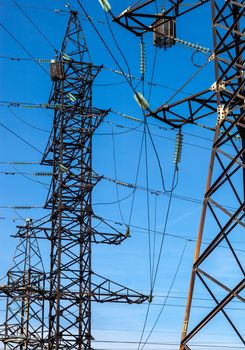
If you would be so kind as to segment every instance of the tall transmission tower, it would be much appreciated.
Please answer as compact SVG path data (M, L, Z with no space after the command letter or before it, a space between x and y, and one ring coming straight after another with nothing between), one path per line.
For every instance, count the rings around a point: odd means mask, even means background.
M0 329L0 339L4 345L4 349L18 349L22 350L31 349L44 349L44 343L43 343L45 327L44 311L44 300L41 296L45 291L45 274L38 242L37 238L34 231L30 229L32 223L31 219L27 219L25 227L18 234L19 242L16 249L13 261L13 265L7 273L7 284L0 286L0 295L6 297L6 305L5 320Z
M245 140L244 77L244 18L245 8L244 1L233 1L211 0L212 14L213 38L214 49L208 60L214 63L215 80L212 86L186 98L168 105L163 105L153 112L149 110L149 114L157 119L174 127L178 128L185 124L194 122L199 119L208 117L216 123L215 131L204 199L192 272L180 347L181 350L189 350L195 347L192 341L198 339L207 325L213 325L213 330L217 329L216 325L222 321L233 330L234 334L241 345L245 346L244 331L244 324L239 324L236 315L230 315L226 309L233 300L244 303L245 273L244 258L236 253L231 240L244 236L245 200ZM138 36L148 32L154 32L154 35L161 39L166 49L166 38L172 37L167 24L172 21L178 27L178 17L185 14L184 0L171 1L171 7L160 14L148 11L149 7L154 2L150 0L128 8L120 15L113 19L118 23ZM193 294L201 288L205 288L213 302L212 311L198 317L191 317ZM233 269L233 276L222 273L222 265L227 260ZM202 243L203 233L213 238L207 247L203 248ZM202 0L187 11L189 12L204 4ZM227 210L225 206L230 203L235 207L234 211ZM217 252L222 243L226 248L219 252L219 261ZM236 142L240 138L240 145Z

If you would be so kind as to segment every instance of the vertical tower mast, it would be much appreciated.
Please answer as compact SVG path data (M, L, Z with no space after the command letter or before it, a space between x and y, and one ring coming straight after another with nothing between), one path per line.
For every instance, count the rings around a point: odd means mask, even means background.
M43 341L44 337L45 324L44 315L44 300L42 296L45 292L45 275L37 239L34 231L32 227L32 223L31 219L27 219L25 227L20 230L17 236L19 240L13 261L13 265L7 274L7 284L0 287L1 296L6 296L7 301L6 306L5 322L0 329L0 339L4 345L4 349L16 349L20 350L35 349L43 349L44 345Z
M49 320L47 341L49 349L76 349L91 350L91 301L104 302L115 302L140 303L146 300L146 296L135 292L95 274L91 268L91 243L120 244L127 237L108 225L108 232L102 233L95 230L92 226L92 218L94 214L92 208L92 189L101 178L92 171L92 135L108 112L92 107L92 84L101 68L92 65L77 13L72 11L59 57L51 62L51 77L54 82L54 86L50 102L54 109L54 120L52 133L45 152L42 163L53 167L53 173L50 191L45 207L51 209L51 234L49 238L51 243L50 265ZM106 224L105 220L101 219Z
M101 68L92 65L79 21L77 12L72 12L59 58L51 63L51 76L54 81L54 87L51 101L54 105L55 111L53 131L43 159L43 164L52 165L53 173L50 195L45 206L51 209L52 232L51 239L50 290L49 331L48 337L49 349L90 349L90 342L91 326L90 322L91 306L91 235L92 231L91 220L92 209L91 204L91 196L92 190L98 179L92 172L92 135L106 114L106 111L92 109L92 83Z
M240 2L212 0L212 16L214 43L214 52L210 59L214 59L216 81L212 88L216 91L217 105L217 125L213 144L206 189L194 260L182 334L181 349L191 349L191 342L202 330L209 323L215 324L215 320L219 315L230 326L240 343L245 345L245 341L241 326L237 322L235 316L231 317L226 310L227 305L235 299L241 303L245 302L242 292L245 287L245 267L243 261L235 251L231 241L233 237L238 238L244 230L245 204L245 139L244 78L244 25L242 21L245 11L244 3ZM191 312L192 300L195 286L199 282L207 291L215 304L211 311L197 323L193 330L188 328ZM225 249L220 257L222 261L215 270L212 266L212 262L215 257L221 244L225 245L229 253ZM234 278L230 278L222 273L222 265L228 258L233 270ZM212 241L207 248L201 251L202 236L209 231L212 236ZM231 211L225 207L231 205L235 208ZM208 224L212 224L211 228L205 228ZM240 145L236 142L239 137Z

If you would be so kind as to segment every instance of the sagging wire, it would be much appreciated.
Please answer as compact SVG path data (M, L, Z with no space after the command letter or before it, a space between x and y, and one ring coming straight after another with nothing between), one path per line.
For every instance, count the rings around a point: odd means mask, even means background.
M92 25L96 32L107 49L115 62L123 74L123 72L120 65L115 58L113 54L101 35L100 34L94 24L91 22ZM144 105L140 107L146 107L147 107L142 96L139 96L135 90L132 85L131 79L129 79L125 74L124 76L126 80L129 84L138 100L139 104ZM100 2L105 12L111 12L111 8L107 0L101 0ZM142 138L141 148L140 153L139 162L136 176L138 179L138 173L141 156L142 149L143 145L143 142L144 138ZM88 17L88 15L82 4L80 0L77 0L80 6L87 17ZM130 219L131 221L132 211L131 209L130 215ZM132 204L134 201L134 196L133 199ZM144 113L144 117L145 119L145 115ZM143 111L144 108L142 108ZM132 210L132 205L131 208Z
M171 292L177 277L180 267L182 263L187 246L187 245L189 241L187 239L186 241L181 254L180 259L177 266L174 276L168 291L164 301L162 305L158 315L149 333L140 350L143 350L145 346L146 344L147 346L148 341L156 326L160 318L165 307Z
M0 59L8 59L12 61L36 61L42 63L46 63L50 64L51 63L51 59L47 59L37 58L33 59L29 58L11 57L7 56L0 56ZM135 80L141 81L141 78L135 76L131 74L131 75L128 74L115 69L103 66L102 69L105 70L109 71L115 74L123 76L127 76L132 79ZM165 85L148 81L146 81L144 82L148 85L150 85L150 89L153 86L160 87L166 89L168 89L174 91L178 91L175 88ZM190 95L192 93L182 90L181 93L186 95ZM98 86L100 85L98 84L94 84ZM113 84L109 84L107 85L111 85ZM119 83L122 84L122 82Z
M115 141L114 134L114 130L112 126L112 145L113 155L114 173L116 179L117 177L117 171L116 156ZM118 184L116 184L116 193L118 205L119 212L123 223L126 225L122 211L121 205L119 199L119 191Z
M140 67L142 78L142 86L143 94L137 93L133 96L142 109L144 116L144 133L143 133L145 149L145 159L146 173L147 205L147 216L148 248L149 262L150 284L150 291L148 299L148 304L146 313L139 343L137 348L139 349L141 342L143 338L150 310L151 305L153 298L152 296L153 292L153 261L155 260L154 255L152 258L151 237L151 230L150 217L149 194L149 190L148 167L148 163L147 140L147 130L149 131L148 121L147 120L145 110L149 109L149 105L143 96L144 92L145 85L144 76L145 70ZM141 36L141 48L143 45L143 36Z
M155 215L154 216L153 236L153 264L152 269L154 272L155 266L155 260L156 244L156 234L157 218L157 203L158 195L159 194L155 193L154 210Z
M41 104L25 105L24 103L10 102L0 102L0 106L12 107L32 109L36 108L40 108L45 110L45 113L47 110L46 108L52 107L53 108L56 106ZM127 114L111 110L110 112L114 114L118 115L130 120L143 124L143 120L129 115ZM215 129L202 124L197 122L193 122L193 124L201 128L211 131L215 131ZM138 125L136 128L130 128L123 125L112 123L114 122L106 121L104 119L103 123L112 124L119 127L129 128L131 131L138 129ZM166 128L153 123L148 123L148 124L156 127L161 130L170 131L172 131L172 129ZM205 140L212 141L212 139L210 139L196 135L188 133L185 132L186 135L191 135L189 136L201 138ZM204 149L209 149L207 148L203 147L189 143L185 142L187 144ZM241 141L241 136L237 135L234 137L236 141ZM108 134L107 133L101 133L102 136L103 135L107 135ZM154 135L160 137L164 138L160 135ZM224 133L221 130L220 134ZM100 135L99 132L95 134ZM118 133L114 133L115 136ZM108 133L110 136L111 134Z
M99 37L103 44L106 48L113 60L116 64L120 70L122 74L125 78L132 90L134 95L136 94L137 96L137 93L135 89L132 84L131 79L125 74L113 53L96 27L92 21L90 19L90 22L95 31ZM89 16L87 12L82 4L80 0L77 0L77 2L81 8L84 13L87 17L89 20ZM103 0L103 4L105 4ZM112 12L111 15L113 16Z
M134 194L135 190L135 188L131 193L122 198L119 199L115 201L109 202L103 202L93 203L93 206L104 205L112 205L117 204L129 198ZM129 227L129 225L126 226Z
M43 182L36 180L35 180L31 178L27 175L26 174L21 172L13 165L12 166L17 173L25 178L30 181L37 183L41 185L46 189L50 188L49 187L49 185Z
M103 123L106 123L114 125L123 128L128 128L129 130L124 132L116 133L114 133L114 135L127 133L133 131L144 132L137 129L143 124L143 120L127 115L123 113L112 111L112 113L122 116L133 121L141 123L141 124L134 128L130 128L122 125L107 121L103 121ZM202 146L196 145L191 143L185 142L185 144L202 149L209 150L209 148ZM213 131L215 130L213 129L198 123L193 123L199 127ZM171 129L164 128L152 123L147 123L150 125L156 126L158 129L163 130L169 130ZM10 103L10 104L6 106L11 107L24 107L24 105L17 105L13 103ZM162 138L170 140L174 140L172 139L167 137L161 136L163 135L151 134L153 135ZM111 133L96 133L96 135L111 135ZM235 138L238 142L242 139L241 138L238 134ZM188 135L192 136L199 137L198 136L190 134ZM37 107L33 106L33 108L39 108L39 107L40 106ZM41 164L39 163L32 163L35 164ZM205 140L206 138L201 137ZM209 140L210 142L210 139L206 139ZM43 108L44 107L40 107L41 108Z
M178 170L176 166L174 173L174 175L172 181L172 189L170 193L167 209L165 220L160 247L154 275L153 279L152 288L150 292L149 301L143 327L137 349L140 350L140 346L141 346L146 327L148 319L152 300L153 300L153 295L159 268L164 243L165 239L167 226L170 213L171 203L172 203L173 193L175 186L175 180Z
M178 172L179 168L178 167L181 160L182 151L183 137L182 133L180 128L179 131L177 135L176 136L176 143L174 157L174 163L175 167L173 179L172 184L172 188L170 192L170 195L167 210L164 227L158 257L156 265L155 273L153 278L152 287L150 293L149 300L149 304L148 304L145 318L143 327L138 346L138 350L140 350L146 327L149 315L151 303L153 299L153 294L155 286L161 258L166 232L167 225L170 212L170 209L173 196L173 192L176 187L178 183ZM154 330L155 326L159 319L164 307L162 307L161 312L158 317L156 322L154 325L152 330L150 334L150 336L153 330ZM143 349L146 343L149 338L148 337L141 349L142 350ZM153 260L154 262L154 266L155 264L155 256ZM175 182L175 178L177 178L176 184ZM172 286L171 284L171 288L172 290Z
M54 49L55 53L58 53L58 51L50 41L42 32L34 22L32 19L18 3L16 0L12 0L14 3L19 9L28 20L40 34L44 39L50 46L51 47Z
M200 53L200 50L196 50L195 53L194 51L191 57L191 61L194 66L198 68L201 68L202 66L203 65L198 65L194 60L194 59L196 55L196 54Z
M33 59L44 72L49 76L50 76L49 72L39 63L41 62L38 62L32 54L19 42L21 41L18 41L12 33L1 23L0 24L0 25L12 38L28 55L29 56Z
M159 267L162 250L163 249L164 239L168 222L168 216L169 218L171 203L173 198L173 192L176 187L178 183L178 178L179 164L181 160L182 155L183 141L183 137L181 128L180 128L176 136L176 142L174 156L174 163L175 167L172 185L172 189L170 192L169 202L168 205L166 217L163 231L163 235L160 247L158 260L157 262L155 274L154 278L153 287L155 286L157 276ZM176 183L175 184L176 177L177 179Z
M106 13L110 13L113 18L113 16L111 12L111 7L107 0L99 0L101 4L104 3L105 10L105 16L108 27L114 42L120 54L126 65L128 72L127 76L129 77L131 85L132 83L132 78L130 67L126 58L119 45L111 27L108 17L108 14Z
M14 117L30 127L39 131L46 132L44 133L49 133L49 131L35 126L35 125L32 124L27 122L16 114L11 108L9 105L8 108L11 113Z
M48 109L56 109L60 108L60 105L42 104L31 104L23 102L4 101L0 101L0 106L7 107L23 108L30 109L44 109L46 113ZM118 111L110 110L111 113L119 115L127 119L129 119L133 121L143 123L143 120ZM204 129L212 131L215 131L215 128L210 127L194 121L193 120L192 124ZM164 130L171 130L164 127L162 127L152 123L147 123L150 125L157 126L159 129ZM238 135L236 138L240 140L241 139ZM178 91L177 89L173 89L171 90Z
M129 133L133 131L137 131L141 132L141 130L138 130L143 123L142 121L137 127L131 128L126 126L111 122L107 121L101 121L106 124L110 124L116 127L126 129L124 128L128 129L127 131L117 132L113 132L114 135L123 135ZM112 135L112 133L100 132L95 132L94 135L99 136L105 136Z
M27 141L16 133L9 128L1 122L0 123L0 124L3 128L7 130L23 142L36 151L41 154L43 154L43 152L42 152L37 148L31 144L31 143Z
M149 108L149 104L144 97L145 91L145 73L146 69L145 48L143 34L140 38L140 68L142 84L142 94L136 93L134 97L138 103L141 107L143 113L144 119L144 128L143 132L144 140L145 165L146 183L147 193L146 191L147 214L148 241L148 248L149 266L150 286L150 290L152 290L153 276L153 260L152 253L151 230L150 206L149 180L148 148L147 139L147 124L148 122L146 116L146 112Z

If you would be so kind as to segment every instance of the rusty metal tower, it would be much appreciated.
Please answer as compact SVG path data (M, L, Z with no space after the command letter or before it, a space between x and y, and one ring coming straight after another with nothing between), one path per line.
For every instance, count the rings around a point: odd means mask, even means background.
M30 229L32 223L31 219L27 219L25 227L22 228L21 232L18 236L19 240L13 261L13 265L7 273L7 283L0 286L0 293L1 297L6 297L6 307L5 320L0 329L0 339L4 345L4 349L18 349L22 350L31 349L44 349L44 343L43 343L45 327L44 311L44 300L42 296L45 292L45 283L46 277L37 238L34 230Z
M92 137L94 132L108 112L92 107L92 84L101 68L92 64L77 12L72 11L65 36L59 56L51 64L51 77L54 83L50 101L54 109L54 118L53 129L42 162L43 164L52 166L53 173L50 191L45 207L51 210L51 233L49 238L51 243L50 262L49 316L48 333L47 341L49 349L77 349L90 350L92 337L91 332L91 301L106 302L142 303L147 297L109 280L93 272L91 264L91 251L93 243L119 244L127 238L127 234L122 234L101 219L108 228L108 232L98 232L93 228L92 221L95 215L92 208L92 192L94 187L101 178L92 171Z
M227 306L234 300L244 304L245 274L244 258L237 254L231 241L244 235L245 200L245 145L244 72L244 22L245 6L244 1L220 0L210 0L212 9L213 51L208 60L214 65L215 78L213 84L205 90L168 105L163 105L154 111L149 110L149 115L176 128L188 123L193 123L201 118L208 118L213 121L215 131L205 193L191 278L180 348L188 350L196 347L192 343L207 325L212 325L215 331L217 322L223 321L231 328L241 345L245 345L244 332L244 325L239 324L234 316L232 317L227 310ZM113 19L118 23L138 36L148 32L154 32L154 36L172 38L169 28L166 24L170 21L178 28L178 17L184 15L187 10L183 5L185 1L171 1L171 7L161 14L156 14L147 9L155 2L150 0L129 8ZM213 302L212 310L206 314L194 319L191 315L193 294L202 287L207 291ZM228 276L222 272L222 263L228 259L233 269L234 277ZM202 247L202 239L205 234L212 238L210 244L206 247ZM202 1L188 8L189 12L208 1ZM216 253L222 243L226 248L220 253L218 262Z

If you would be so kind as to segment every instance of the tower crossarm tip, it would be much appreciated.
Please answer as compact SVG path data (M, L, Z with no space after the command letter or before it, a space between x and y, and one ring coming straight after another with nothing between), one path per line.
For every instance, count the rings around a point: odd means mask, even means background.
M140 304L148 300L149 296L137 292L122 285L112 281L104 277L94 273L92 275L91 294L93 300L100 303L111 302L115 302L133 304Z

